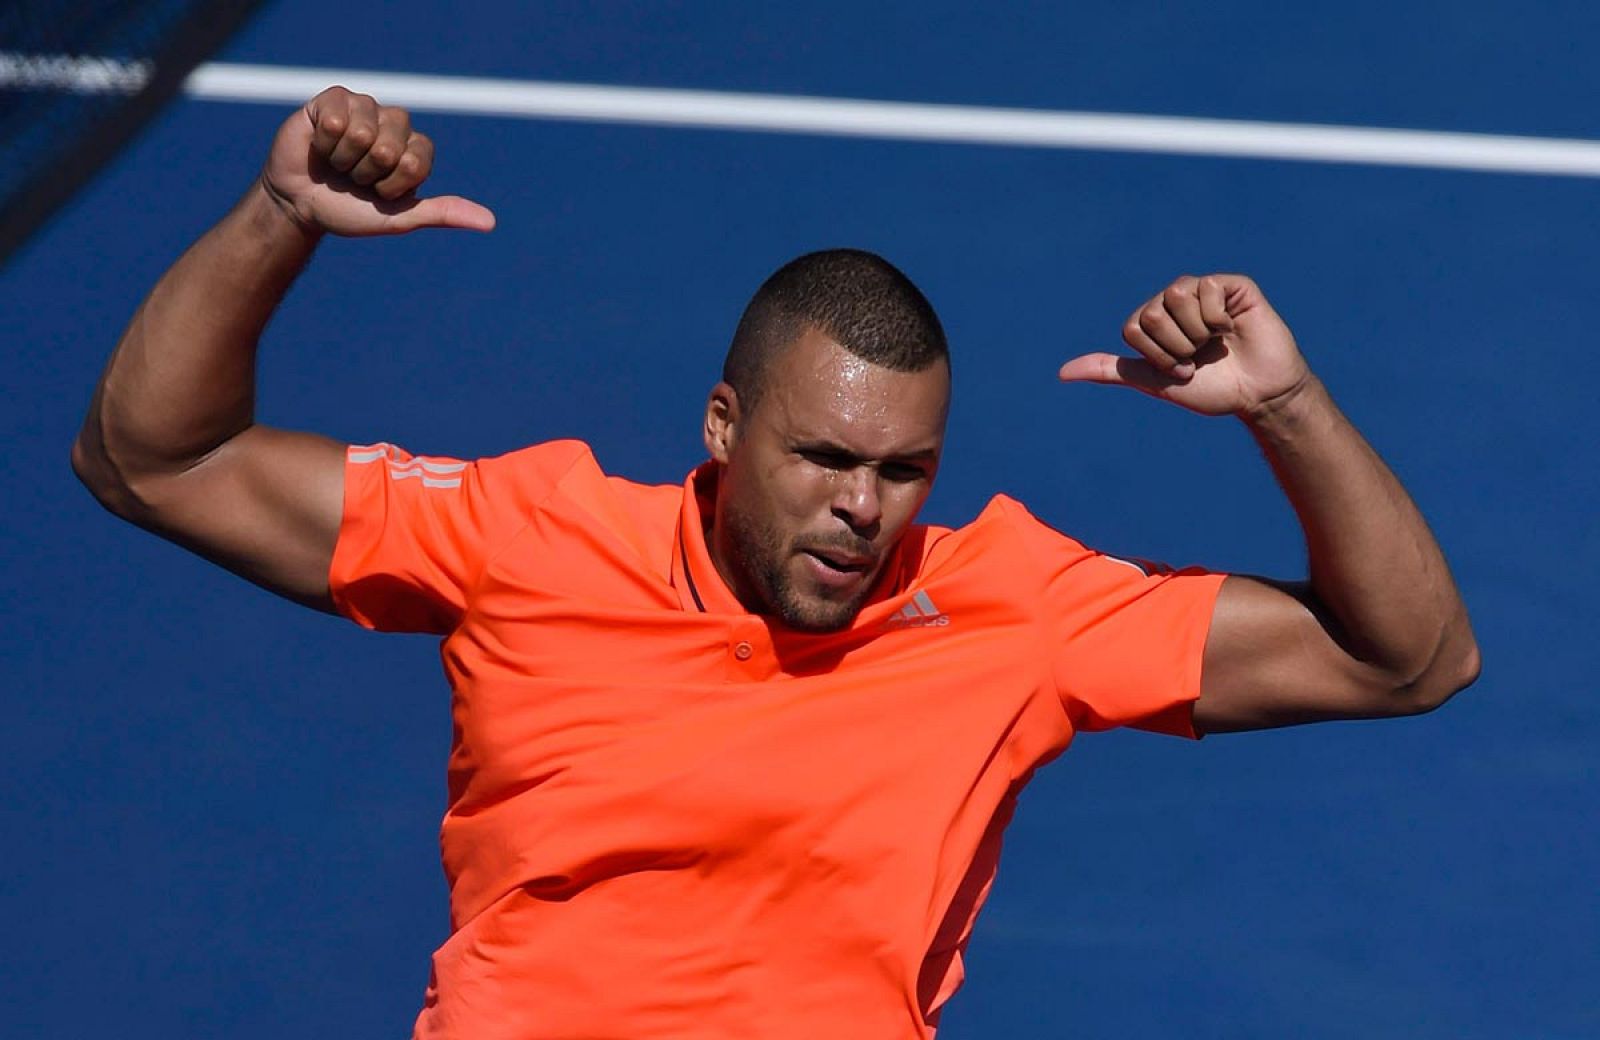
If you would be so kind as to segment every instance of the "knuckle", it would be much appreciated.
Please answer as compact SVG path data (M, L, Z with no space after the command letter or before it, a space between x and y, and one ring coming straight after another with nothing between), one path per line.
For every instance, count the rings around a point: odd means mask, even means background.
M395 145L385 142L380 142L375 144L369 149L368 156L372 163L385 167L391 167L395 164L398 150Z
M398 172L409 175L417 173L422 167L422 159L413 152L407 150L395 163L395 167Z
M1137 314L1137 324L1143 331L1150 332L1160 327L1165 311L1161 307L1151 304L1141 309Z

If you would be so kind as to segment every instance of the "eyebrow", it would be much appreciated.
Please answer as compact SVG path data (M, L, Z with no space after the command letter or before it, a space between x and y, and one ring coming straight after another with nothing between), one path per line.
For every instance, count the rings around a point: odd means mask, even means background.
M855 461L898 462L919 462L934 463L938 461L939 453L935 448L925 448L910 452L897 452L878 458L872 458L837 442L824 438L797 438L793 445L794 450L815 452L835 455Z

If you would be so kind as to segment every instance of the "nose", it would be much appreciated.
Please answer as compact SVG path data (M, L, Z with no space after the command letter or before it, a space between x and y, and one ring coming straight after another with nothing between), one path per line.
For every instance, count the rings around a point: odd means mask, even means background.
M846 522L856 533L869 538L875 536L882 517L882 508L877 471L867 466L857 466L839 473L832 508L834 514Z

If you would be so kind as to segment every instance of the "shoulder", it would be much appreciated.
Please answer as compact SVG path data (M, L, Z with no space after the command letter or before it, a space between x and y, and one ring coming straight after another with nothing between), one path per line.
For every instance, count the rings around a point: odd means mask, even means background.
M971 522L954 529L930 528L929 547L947 554L1014 554L1023 557L1045 551L1078 555L1094 555L1083 544L1041 520L1019 501L1007 495L997 493Z
M685 497L683 484L651 484L608 473L586 443L567 439L535 445L476 464L484 473L485 494L493 494L496 509L505 504L529 520L545 519L551 522L539 524L540 537L575 545L618 538L651 559L661 555L658 548L671 542Z
M1093 556L1094 552L1035 517L1022 503L1006 495L995 495L972 521L960 526L918 525L908 534L905 548L911 573L921 580L959 575L964 583L994 584L1013 593L1021 592L1020 584L1039 572L1039 562L1048 559L1061 566L1064 556L1067 560Z
M534 517L561 487L590 473L592 481L605 482L589 447L578 440L560 440L532 445L498 455L472 459L433 454L415 454L388 442L349 446L346 455L344 526L351 527L360 519L370 524L384 517L411 517L411 525L431 526L469 536L476 541L496 541Z
M600 484L606 479L590 447L582 441L565 439L538 443L497 455L480 458L463 464L469 495L488 509L505 508L520 513L539 508L561 491L571 487Z
M473 459L433 454L415 454L396 444L388 442L349 445L346 452L346 462L350 467L370 468L374 472L386 472L391 479L398 481L414 478L424 487L458 487L470 477L491 477L497 481L509 483L532 481L554 482L571 469L585 461L595 465L592 453L587 445L578 440L557 440L528 446L498 455Z
M919 530L913 542L918 574L959 571L968 579L1008 584L1013 592L1039 581L1051 581L1069 574L1080 580L1094 577L1100 582L1120 583L1131 580L1209 573L1203 568L1176 569L1162 562L1101 552L1039 518L1017 499L998 493L972 521L958 528L928 527Z
M575 440L560 440L538 444L477 463L485 495L525 513L564 515L587 527L601 527L620 533L638 529L652 530L675 525L684 493L681 484L647 484L606 472L588 444Z
M477 460L473 465L485 478L508 484L532 484L553 488L574 472L591 471L599 476L601 471L590 447L582 441L566 439L538 443L506 453Z

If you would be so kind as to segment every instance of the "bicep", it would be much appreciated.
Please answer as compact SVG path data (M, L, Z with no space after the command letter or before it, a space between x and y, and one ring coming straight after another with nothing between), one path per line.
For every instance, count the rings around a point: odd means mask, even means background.
M150 489L152 528L175 542L269 590L304 605L332 612L328 575L343 511L345 444L317 435L252 425L188 470L160 478Z
M1194 707L1194 726L1203 733L1251 730L1333 719L1366 718L1404 713L1403 702L1396 698L1393 680L1382 670L1355 657L1342 644L1337 622L1321 610L1306 586L1235 576L1227 578L1218 596L1204 651L1200 696Z

